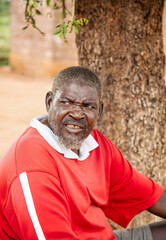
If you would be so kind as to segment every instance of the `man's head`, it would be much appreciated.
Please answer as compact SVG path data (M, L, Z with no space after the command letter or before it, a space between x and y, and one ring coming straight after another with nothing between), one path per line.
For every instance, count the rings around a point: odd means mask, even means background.
M95 125L97 120L101 114L103 106L101 99L102 92L101 87L100 81L96 75L89 70L85 68L79 67L72 67L64 70L58 74L55 78L53 86L52 92L48 92L46 96L46 105L48 113L47 124L58 137L60 142L67 148L70 148L77 153L82 143L86 137L90 134L93 129Z
M59 90L64 86L66 82L81 84L86 84L91 86L92 87L96 88L100 101L102 97L102 85L100 79L90 70L86 68L78 66L73 66L75 67L70 67L63 70L58 74L56 76L53 83L52 92L54 93L58 90Z

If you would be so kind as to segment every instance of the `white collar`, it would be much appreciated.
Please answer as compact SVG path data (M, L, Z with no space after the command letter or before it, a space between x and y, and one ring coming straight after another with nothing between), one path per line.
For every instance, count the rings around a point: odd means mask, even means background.
M51 129L46 126L46 125L41 123L40 120L46 115L43 115L33 118L30 124L30 126L36 129L40 134L54 149L60 153L64 154L64 157L72 159L79 159L77 160L81 161L85 160L90 154L90 150L91 151L98 147L99 145L96 141L91 134L86 138L81 146L80 151L80 156L79 156L71 150L66 148L61 144L59 143L58 138L52 131Z

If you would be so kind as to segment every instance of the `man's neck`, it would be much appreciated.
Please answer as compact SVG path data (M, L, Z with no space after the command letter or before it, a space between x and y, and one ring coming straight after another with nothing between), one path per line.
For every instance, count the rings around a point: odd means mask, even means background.
M71 149L71 150L79 156L79 149Z
M46 116L40 120L41 123L46 125L46 126L50 128L48 121L47 116Z

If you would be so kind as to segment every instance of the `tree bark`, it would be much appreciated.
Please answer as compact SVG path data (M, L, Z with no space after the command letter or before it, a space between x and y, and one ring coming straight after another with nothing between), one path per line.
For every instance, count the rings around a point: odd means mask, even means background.
M104 93L103 98L105 109L102 120L99 126L99 130L110 139L113 143L119 147L123 154L139 171L163 185L166 186L166 89L164 85L164 59L162 35L162 14L164 1L162 0L98 0L82 0L76 2L76 18L85 17L90 21L81 32L77 35L76 41L78 49L79 59L79 64L83 66L91 68L102 80ZM150 215L146 214L136 218L132 224L138 225L151 222L155 219Z

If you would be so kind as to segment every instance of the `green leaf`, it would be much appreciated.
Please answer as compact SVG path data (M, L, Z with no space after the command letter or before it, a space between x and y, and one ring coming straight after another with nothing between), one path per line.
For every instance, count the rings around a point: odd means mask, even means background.
M55 35L57 35L61 33L62 31L63 30L59 29L55 31L54 34Z
M42 13L38 10L36 9L35 11L37 15L42 15Z
M30 15L31 14L27 11L25 14L25 17L29 17Z
M85 18L84 18L84 22L87 22L88 24L89 20Z
M35 7L33 3L31 6L30 4L30 11L32 11Z
M58 26L55 27L57 28L62 27L60 26L62 25L58 25Z
M78 25L79 29L83 30L83 29L80 25L79 27Z
M66 26L65 22L63 22L62 25L63 28L67 27Z
M65 28L63 33L64 35L65 37L67 33L67 29Z
M28 28L28 26L26 26L21 29L24 30Z
M53 5L53 9L59 9L60 8L56 3Z
M76 34L77 32L78 34L78 27L76 26L74 26Z
M32 16L31 18L32 24L34 27L36 23L34 18Z
M50 0L46 0L46 5L49 6L50 4Z

